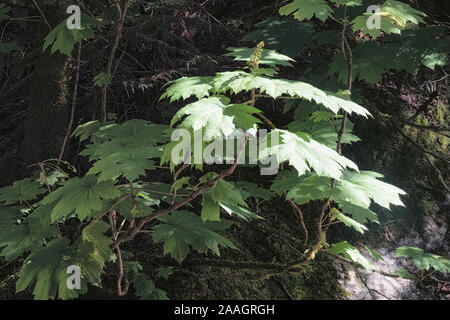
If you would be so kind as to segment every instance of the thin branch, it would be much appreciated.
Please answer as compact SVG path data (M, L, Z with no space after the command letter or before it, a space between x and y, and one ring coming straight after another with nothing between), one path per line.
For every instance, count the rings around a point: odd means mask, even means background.
M65 137L58 157L57 166L59 166L64 154L66 145L70 137L73 124L76 105L77 101L78 87L80 75L81 52L82 46L82 42L80 42L78 48L77 58L76 73L74 88L73 96L72 98L71 113L69 123L67 128Z
M118 261L118 265L119 271L117 280L118 296L124 296L127 294L129 287L129 282L127 277L125 273L124 272L122 254L121 256L121 251L119 247L116 248L116 249ZM123 288L122 285L123 282L125 282L125 286Z
M234 172L238 165L239 160L243 152L248 141L248 136L246 135L242 145L241 145L234 163L230 168L224 171L217 177L205 183L197 190L193 192L184 199L168 208L157 210L154 214L141 219L136 225L136 226L128 231L126 235L116 240L113 244L113 249L117 248L122 242L128 241L133 239L136 234L140 231L145 224L158 218L159 217L170 214L171 213L190 202L196 198L201 195L210 187L220 180L230 175Z
M52 28L50 24L46 18L44 13L39 6L36 1L37 0L32 0L33 3L40 13L46 25L48 26L50 32L52 29Z
M115 37L108 61L106 72L109 75L111 75L114 58L122 35L123 27L129 4L129 0L125 0L123 10L120 4L120 0L114 0L114 3L117 9L117 19L115 27ZM102 89L102 94L101 117L101 121L104 122L107 120L107 108L106 104L107 100L107 96L108 84L105 84Z

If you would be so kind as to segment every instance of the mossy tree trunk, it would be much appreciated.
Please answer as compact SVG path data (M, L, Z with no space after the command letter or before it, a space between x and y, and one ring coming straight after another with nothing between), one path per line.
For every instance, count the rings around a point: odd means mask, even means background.
M24 164L28 165L48 159L57 157L60 150L68 120L68 101L69 95L67 73L69 57L58 53L51 54L48 49L37 58L30 85L29 98L30 103L27 116L23 126L24 132L24 139L21 146L21 157ZM65 17L65 6L61 4L57 6L47 6L43 7L43 11L49 22L53 27L61 22ZM49 30L43 23L41 29L37 31L37 46L42 47L44 37L48 34Z

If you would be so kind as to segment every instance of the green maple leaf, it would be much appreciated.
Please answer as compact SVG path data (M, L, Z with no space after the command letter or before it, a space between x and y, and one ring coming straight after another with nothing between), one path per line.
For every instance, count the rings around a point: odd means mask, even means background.
M264 49L261 55L260 62L262 64L270 66L274 66L279 65L284 66L288 66L292 67L292 64L290 62L294 61L293 59L285 55L279 53L274 50L268 49ZM226 49L231 52L224 55L234 57L234 61L249 61L253 53L254 48L242 48L230 47Z
M228 136L233 133L237 126L246 129L261 121L250 114L260 112L260 110L244 104L234 105L230 105L230 99L224 96L218 96L203 99L188 105L183 108L176 113L171 122L171 127L186 115L188 116L181 122L180 127L191 129L195 131L202 129L205 141L209 141L214 138Z
M368 208L363 207L359 206L340 200L339 199L338 203L341 210L346 214L350 215L358 222L362 224L366 223L369 221L379 224L379 220L378 219L377 214Z
M302 182L305 177L306 176L299 177L297 172L294 170L283 170L278 173L270 188L271 192L272 191L279 196L283 195L285 191L286 192L289 191L294 188Z
M278 191L278 193L288 191L287 196L287 200L292 199L299 205L305 204L311 201L329 198L331 189L330 187L329 178L315 174L305 175L295 178L296 173L293 171L289 171L285 174L279 174L274 182L272 186L273 189Z
M84 39L90 39L95 37L95 31L90 27L102 25L98 21L85 14L81 14L81 29L75 29L69 30L67 27L67 19L66 19L51 30L49 34L44 38L43 53L51 44L51 54L58 51L63 54L70 55L76 43L77 43Z
M0 208L0 248L4 247L0 254L0 256L4 257L9 261L16 259L24 253L36 247L39 247L44 238L55 236L58 232L56 226L43 226L38 218L30 216L25 221L22 221L24 208L18 207L6 207L4 208Z
M132 182L136 180L141 176L144 176L146 170L151 170L155 168L154 161L148 159L148 155L144 152L132 152L127 154L120 154L101 159L95 162L88 173L93 175L98 174L99 181L113 180L121 176L125 177L128 181Z
M0 3L0 22L1 22L6 19L9 18L7 14L11 9L11 8L6 6L6 5L2 3L1 5Z
M355 220L341 213L339 213L333 216L337 218L336 219L344 223L347 227L351 227L362 234L364 234L364 232L368 230L367 227Z
M210 220L211 221L220 221L220 208L230 215L235 214L236 216L245 220L252 219L262 219L260 216L248 210L242 194L246 193L247 197L251 195L245 192L241 189L236 187L235 183L228 182L222 179L217 182L213 187L210 192L205 193L203 197L202 208L202 212L201 216L204 221ZM253 189L256 193L259 188ZM265 194L270 193L269 191ZM246 186L250 188L247 184Z
M250 220L251 219L259 219L257 220L265 219L260 216L241 206L231 204L227 202L223 201L221 203L220 201L220 206L224 211L230 215L235 215L240 218L246 221Z
M358 6L362 5L362 0L330 0L333 2L340 5L344 5L349 7L354 6Z
M328 121L332 118L334 118L338 117L338 116L334 114L327 111L314 111L310 117L310 119L315 123L324 121Z
M184 260L190 251L190 246L194 250L205 254L208 250L212 250L216 255L220 255L219 245L235 249L234 244L216 232L230 227L231 223L227 221L213 222L209 221L204 223L200 217L190 212L184 211L176 211L170 215L158 218L161 223L153 227L153 243L164 243L164 254L169 254L180 263Z
M61 277L61 273L65 273L64 262L64 258L72 256L74 254L73 250L69 248L70 240L66 238L52 240L44 247L32 252L27 258L23 267L19 273L19 278L16 283L16 292L20 292L24 290L33 283L35 282L33 293L35 299L40 300L55 299L58 289L66 287L66 281L67 277ZM76 289L72 291L76 294Z
M201 217L204 222L207 221L220 221L220 206L218 202L214 201L209 193L204 193L203 196L202 204Z
M171 83L171 85L164 93L160 98L160 101L166 98L170 98L170 102L176 101L180 99L187 99L191 96L195 96L199 99L209 96L212 87L210 83L213 77L183 77Z
M112 81L112 77L111 74L105 73L103 72L98 74L93 78L94 84L95 86L99 87L103 87L106 85L110 85Z
M82 278L82 288L86 288L86 283L88 282L98 287L102 286L101 285L101 275L103 271L105 264L105 259L100 253L96 244L100 241L93 239L91 239L97 243L94 243L89 241L85 241L80 237L74 242L73 247L75 251L76 249L74 256L68 261L65 263L72 265L76 265L80 267ZM106 261L110 261L110 256L108 256ZM60 290L59 295L60 296L63 291L64 290ZM102 234L100 237L104 237ZM106 240L105 243L106 246Z
M393 0L387 0L380 8L380 12L379 12L381 24L381 29L376 28L371 30L367 28L367 23L370 13L355 18L352 22L354 31L363 30L363 32L370 35L371 37L376 38L382 31L387 34L400 34L405 28L408 22L415 24L424 23L423 19L426 15L422 12L412 8L408 4Z
M189 184L189 180L192 178L187 176L185 177L183 177L175 181L172 186L170 191L177 191L183 187L184 185Z
M297 120L289 124L288 127L289 131L294 132L304 132L309 134L316 141L321 143L334 150L336 150L338 138L338 135L335 128L340 128L343 120L322 121L315 123L309 119L305 121ZM346 125L347 128L345 133L343 135L341 141L342 144L352 144L350 143L361 141L358 137L352 134L353 125L351 121L347 120Z
M391 205L405 206L404 205L400 198L400 194L405 196L406 192L394 186L377 179L384 176L375 172L368 171L354 172L346 171L342 179L337 184L335 189L334 187L332 196L337 202L341 201L348 202L361 207L368 208L372 200L379 205L389 210Z
M311 201L331 198L338 203L343 213L351 215L354 220L360 224L365 224L368 220L379 224L377 216L369 207L372 201L389 210L391 205L404 205L398 196L406 194L403 190L379 180L383 175L368 171L354 172L346 171L341 178L336 184L335 188L331 188L328 180L324 177L313 174L296 178L295 172L290 171L279 173L271 187L273 191L280 195L287 191L287 198L292 199L298 204L302 205Z
M37 196L47 191L41 187L40 182L32 181L27 178L22 180L14 182L12 186L0 188L0 205L9 205L17 203L22 203L27 201L36 200Z
M93 134L97 139L94 143L89 145L80 154L89 156L91 160L97 160L87 174L98 175L98 181L113 180L121 176L132 182L144 175L146 170L152 170L154 167L154 161L148 158L160 157L162 153L162 147L158 147L157 144L168 141L168 127L164 125L154 124L144 120L130 120L120 125L116 124L112 124L105 126L99 128L97 124L93 123L77 132L80 137L86 137ZM99 129L96 133L92 133L95 128Z
M277 130L272 132L264 138L262 145L267 147L263 147L259 152L259 158L263 159L275 154L279 164L287 160L298 172L299 176L313 170L320 176L325 176L337 179L341 177L343 171L346 167L358 170L356 164L326 146L311 139L305 134L299 135L300 133L295 134L284 130ZM269 145L273 134L278 134L281 138L281 142L276 142L272 145Z
M315 16L319 19L324 22L331 16L332 10L327 3L323 0L292 0L294 1L282 7L281 7L279 11L280 15L289 15L294 13L294 17L300 21L307 19L308 20Z
M389 210L391 205L405 206L399 197L406 194L403 190L377 179L383 177L383 175L369 171L362 171L358 172L350 171L345 171L341 179L336 184L335 188L326 187L326 181L321 177L314 175L299 179L298 184L290 185L281 185L281 187L292 187L288 194L289 198L294 200L300 204L303 204L311 200L323 199L330 197L344 207L344 212L353 214L373 220L371 211L363 210L369 208L372 201Z
M376 250L367 246L365 246L366 249L373 258L377 261L384 261L383 257L382 256L379 252L379 251Z
M404 268L402 267L398 269L393 273L401 277L402 278L409 279L413 279L414 277Z
M301 23L291 18L270 17L255 25L257 29L243 38L242 41L256 41L254 42L264 41L265 45L264 48L275 49L281 53L293 58L304 52L305 49L313 48L312 35L314 29L311 23ZM295 37L296 41L292 41Z
M243 201L250 197L257 197L266 200L270 200L274 195L274 193L269 190L259 187L257 184L246 181L239 181L235 183L235 186L239 188L239 192L242 197Z
M450 41L440 38L443 28L430 27L425 29L411 30L404 31L401 36L397 35L392 35L386 36L381 39L382 45L372 42L364 42L356 46L353 50L353 78L363 80L369 83L376 83L380 81L382 76L386 71L391 69L398 70L404 70L412 75L416 75L421 65L433 69L438 65L446 65L448 62L447 53L450 48ZM333 60L329 67L329 74L338 74L338 78L341 82L346 84L348 80L348 71L347 64L342 54L337 54ZM370 61L366 60L369 54L371 57Z
M240 193L236 189L233 183L231 183L222 179L215 183L212 189L212 199L217 202L226 202L233 205L237 205L238 204L243 206L247 206Z
M420 270L426 270L428 271L431 267L440 272L444 273L450 272L450 260L438 255L430 253L425 253L422 249L415 247L411 247L403 246L396 249L396 257L400 257L411 258L414 265Z
M146 275L139 273L135 275L134 282L136 289L136 294L141 297L141 300L168 300L166 292L160 289L156 288L156 287L153 281L149 279Z
M146 120L138 119L133 119L120 124L114 123L100 128L96 135L105 140L115 140L125 144L128 142L140 143L142 149L142 145L149 146L154 146L158 143L167 142L170 136L169 127L165 125L152 123Z
M120 194L119 189L113 185L112 181L104 181L98 182L97 177L89 175L82 178L75 177L69 180L62 186L45 197L41 202L41 204L54 204L54 207L51 212L51 221L53 222L66 217L75 212L81 221L105 208L105 201L119 198Z
M217 73L215 77L195 77L195 82L205 85L199 91L197 86L191 86L191 78L182 78L177 80L167 89L162 98L170 97L172 101L182 98L186 99L187 97L194 96L200 99L211 94L224 94L230 91L235 94L242 92L248 92L255 89L270 96L275 99L284 95L301 98L318 103L329 109L336 114L342 109L350 113L355 113L366 117L371 115L366 109L355 103L347 99L342 95L327 91L321 90L305 82L282 79L274 79L253 74L242 71L227 72Z
M107 262L112 252L110 246L113 242L111 238L103 234L110 230L110 225L102 221L94 221L83 229L82 236L83 241L92 243L95 249L95 253L102 259Z
M373 264L368 261L359 251L357 248L351 245L346 241L344 241L337 243L333 244L329 250L332 253L337 255L342 254L345 258L349 259L354 262L359 264L368 270L374 270L374 268Z
M173 273L173 267L169 267L161 266L156 269L157 273L157 277L160 278L167 280Z
M0 54L7 54L14 50L18 49L19 47L16 41L11 41L13 42L1 43L0 44Z
M154 199L148 195L149 194L143 191L139 191L137 199L136 197L135 203L132 199L127 199L121 202L116 208L117 212L118 212L125 218L130 221L134 218L132 217L138 218L147 216L153 213L154 209L150 206L157 206L160 204L160 200Z
M98 120L94 120L78 126L72 133L72 137L76 137L80 139L81 142L87 140L93 136L102 127L102 123Z

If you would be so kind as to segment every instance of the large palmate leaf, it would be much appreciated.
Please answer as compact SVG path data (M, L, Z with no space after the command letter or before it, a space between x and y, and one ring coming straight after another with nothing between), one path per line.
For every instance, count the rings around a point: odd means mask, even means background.
M176 113L171 122L172 126L186 115L188 116L181 122L180 126L194 131L203 130L204 139L208 141L218 137L225 137L231 135L237 127L238 128L246 130L253 127L255 123L260 123L260 120L251 115L261 111L246 104L230 104L230 99L224 96L216 96L203 99L188 105L183 108Z
M336 184L335 188L331 188L329 180L316 174L307 175L300 177L296 177L298 173L291 171L286 171L278 174L271 187L273 191L280 195L287 191L287 199L293 199L296 203L301 205L312 201L330 198L337 203L344 214L349 215L358 223L363 224L369 221L378 223L378 219L376 213L369 209L371 201L389 210L391 205L403 205L399 195L405 195L404 191L394 186L379 180L383 176L374 172L366 171L357 172L345 171L341 179Z
M337 183L337 187L333 189L333 193L332 197L338 201L345 201L361 207L367 208L370 206L371 200L377 204L389 210L391 205L404 206L404 205L399 195L406 195L406 192L394 186L380 180L378 179L383 177L383 175L375 172L367 171L356 172L346 171L342 179Z
M263 147L259 150L259 158L266 158L274 155L280 163L287 161L296 169L299 176L313 170L320 176L330 177L336 179L340 179L343 171L346 167L356 170L358 170L357 166L350 160L340 155L335 151L311 139L305 134L299 135L283 130L272 131L262 142ZM275 135L279 135L281 139L271 138Z
M166 98L170 98L170 102L176 101L180 99L187 99L192 96L195 96L199 99L209 96L212 89L210 83L214 77L183 77L178 79L171 83L170 87L166 89L162 96L160 97L160 101Z
M98 182L97 177L89 175L82 178L75 177L67 181L63 186L46 196L41 202L41 204L53 204L54 206L51 212L51 221L53 222L66 217L75 212L81 221L95 213L97 213L105 207L105 203L110 203L106 201L120 197L120 190L110 181L104 181Z
M98 174L98 181L113 180L121 176L125 177L129 181L135 181L141 176L145 175L145 171L155 169L154 161L148 159L149 154L145 152L132 152L127 154L123 154L119 154L111 155L110 157L101 159L95 162L88 173L93 175Z
M383 177L383 175L369 171L362 171L358 172L350 171L345 171L343 175L334 188L329 187L325 188L323 178L312 175L299 181L298 185L294 186L288 193L289 198L293 199L300 204L313 200L324 199L331 196L333 200L339 203L347 203L364 208L369 208L372 201L389 210L391 205L405 206L400 198L400 195L406 195L404 191L394 186L377 179ZM351 207L346 209L352 210Z
M129 181L134 181L144 174L146 170L150 170L154 168L154 161L148 158L160 157L162 153L162 148L157 147L157 143L162 143L168 141L169 137L168 132L168 127L164 125L150 123L144 120L130 120L120 125L116 124L112 124L100 127L96 123L80 128L76 134L82 138L86 138L90 135L97 138L94 143L89 145L81 154L90 156L90 160L97 160L87 174L93 175L98 174L98 181L113 180L121 176L125 177Z
M33 293L35 299L40 300L55 299L58 289L66 299L68 294L72 291L71 295L74 297L78 294L78 290L69 290L66 285L67 276L65 268L66 264L65 260L68 260L75 253L73 249L69 247L70 240L65 238L51 240L46 246L34 251L26 260L25 264L19 273L19 278L16 284L16 292L20 292L24 290L33 283L35 282Z
M6 54L10 53L14 49L18 48L17 43L16 41L14 41L5 43L0 42L0 54ZM11 9L11 8L6 6L5 4L1 3L0 6L0 23L5 20L9 18L8 14Z
M450 260L438 255L430 253L425 253L422 249L415 247L411 247L403 246L396 249L396 257L400 257L411 258L414 265L420 270L429 270L431 266L434 270L444 273L450 272Z
M295 18L301 21L306 19L309 20L314 16L324 22L331 16L332 10L327 3L323 0L293 0L292 2L282 7L281 7L279 11L280 15L289 15L293 13Z
M224 230L230 227L231 223L226 221L214 222L209 221L204 223L200 217L190 212L184 211L177 211L169 215L157 219L162 223L153 227L153 239L154 243L164 243L164 254L169 254L180 263L184 260L190 251L190 246L194 250L205 254L208 250L212 250L216 254L220 256L219 245L231 248L236 248L233 243L217 233L216 231Z
M337 148L338 134L335 129L342 127L342 116L331 113L322 107L320 109L315 103L304 100L299 103L289 103L289 108L295 105L296 107L294 118L296 120L287 125L290 132L298 132L298 131L307 133L316 141L324 144L334 150ZM347 119L346 122L346 130L341 139L341 144L350 144L361 140L358 137L352 134L353 128L353 123Z
M205 192L203 195L201 217L204 222L207 221L220 221L220 204L212 199L212 197L210 193Z
M377 214L368 208L355 205L351 203L342 200L340 201L339 202L339 206L342 212L344 213L352 216L354 220L362 224L364 224L368 222L369 221L379 224L379 220L378 219Z
M338 220L344 223L347 227L351 227L362 234L364 234L364 232L368 230L367 227L355 220L339 212L333 216Z
M274 50L268 49L264 49L259 60L260 63L270 66L274 66L278 65L285 66L293 66L290 62L295 61L289 57L279 53ZM253 48L242 48L230 47L226 49L231 52L224 55L234 57L234 60L239 61L248 61L250 60L254 50Z
M239 181L233 184L239 189L240 196L241 195L243 200L245 200L251 197L253 197L260 198L266 200L270 200L273 196L274 198L274 193L267 189L258 186L257 184L246 181Z
M219 221L220 219L219 213L221 208L230 215L234 214L238 217L244 220L255 219L262 219L260 216L247 209L247 206L242 195L242 189L237 188L235 183L229 182L222 179L217 182L209 193L204 194L202 213L201 215L203 220ZM247 196L251 196L248 192Z
M44 238L55 236L59 232L55 226L42 226L40 223L40 219L30 217L23 221L22 222L24 208L18 207L5 207L0 209L0 248L4 247L0 254L0 256L4 257L9 261L16 259L24 253L36 247L40 246Z
M382 75L389 69L400 70L404 70L416 76L421 64L433 70L438 65L446 65L448 62L447 53L450 48L450 41L445 39L440 39L439 35L443 32L442 28L431 27L431 28L404 31L401 36L397 35L391 35L382 38L383 44L379 45L374 42L364 42L356 46L353 50L353 73L354 79L360 79L370 83L375 83L381 80ZM337 54L330 65L329 70L330 74L338 74L339 80L346 84L348 80L348 69L347 64L342 54ZM371 57L370 61L366 60L369 54Z
M18 203L22 203L27 201L36 200L37 196L47 191L41 187L40 182L32 181L27 178L22 180L14 182L12 186L0 188L0 205L9 205Z
M114 123L107 125L101 127L96 135L106 140L118 140L122 142L131 140L144 145L154 146L158 143L168 141L169 133L169 127L166 125L153 123L146 120L138 119L133 119L120 124Z
M332 0L330 1L340 5L344 5L349 7L353 6L357 6L362 5L363 1L364 0Z
M94 221L83 229L82 236L83 241L89 242L93 245L95 250L95 254L98 255L98 258L104 261L108 260L112 252L110 246L113 242L110 237L103 235L110 229L110 225L102 221Z
M3 54L7 54L14 50L19 48L16 41L11 41L13 42L1 43L0 44L0 53Z
M255 25L257 29L243 38L242 41L253 41L257 42L264 41L265 45L265 48L273 49L292 58L304 52L305 49L312 48L313 45L312 40L313 27L311 23L306 22L302 23L290 18L285 18L271 17Z
M141 297L141 300L168 300L166 292L160 289L156 288L155 283L145 275L141 273L137 273L135 277L134 281L136 289L136 294Z
M271 188L279 194L287 191L287 199L293 199L296 203L301 205L309 202L315 200L325 199L330 196L330 180L326 177L315 174L304 175L299 178L297 173L293 171L287 171L279 174L275 180ZM295 178L296 174L298 178Z
M76 43L77 43L84 39L89 39L95 37L95 32L92 27L102 25L98 21L85 14L81 14L81 29L74 29L70 30L67 26L67 20L65 20L51 30L49 34L44 38L44 42L42 51L45 51L51 44L51 54L58 51L61 53L66 55L70 55Z
M376 28L370 29L367 26L368 20L372 14L372 13L365 14L357 17L352 21L354 31L362 30L364 33L376 38L382 32L389 34L393 33L400 34L402 30L404 30L408 22L415 24L424 23L423 19L426 15L422 12L412 8L407 4L393 0L387 0L380 8L380 12L377 14L380 19L380 25L381 29Z
M372 263L363 256L357 248L351 245L346 241L344 241L337 243L333 244L329 250L332 253L337 255L342 254L345 258L349 259L354 262L359 264L368 270L374 270L374 267Z
M181 78L175 81L166 91L161 98L170 98L171 102L183 98L194 96L200 99L213 94L227 93L229 91L235 94L242 92L247 92L256 89L262 94L266 94L274 98L286 95L294 97L303 98L309 101L313 100L317 103L322 105L337 114L341 108L349 113L354 113L365 116L371 115L366 109L355 103L349 100L343 95L321 90L309 84L303 82L283 79L273 79L252 74L242 71L227 72L217 73L215 77L207 77ZM192 85L193 80L197 85ZM200 85L201 90L198 89Z
M6 5L2 3L1 5L0 3L0 22L1 22L6 19L8 18L7 12L8 13L11 9L11 8L6 6Z

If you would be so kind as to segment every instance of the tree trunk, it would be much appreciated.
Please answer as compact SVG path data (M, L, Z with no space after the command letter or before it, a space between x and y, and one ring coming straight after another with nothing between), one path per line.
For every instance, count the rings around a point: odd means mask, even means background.
M29 98L30 104L24 126L24 139L21 146L21 157L24 164L28 165L48 159L57 157L63 140L68 119L68 98L69 94L67 82L67 72L69 57L58 53L50 55L49 48L37 58L30 85ZM43 11L50 23L54 26L62 21L65 17L65 7L61 5L57 7L44 7ZM49 33L48 27L44 25L38 36L38 46L42 46L44 37Z

